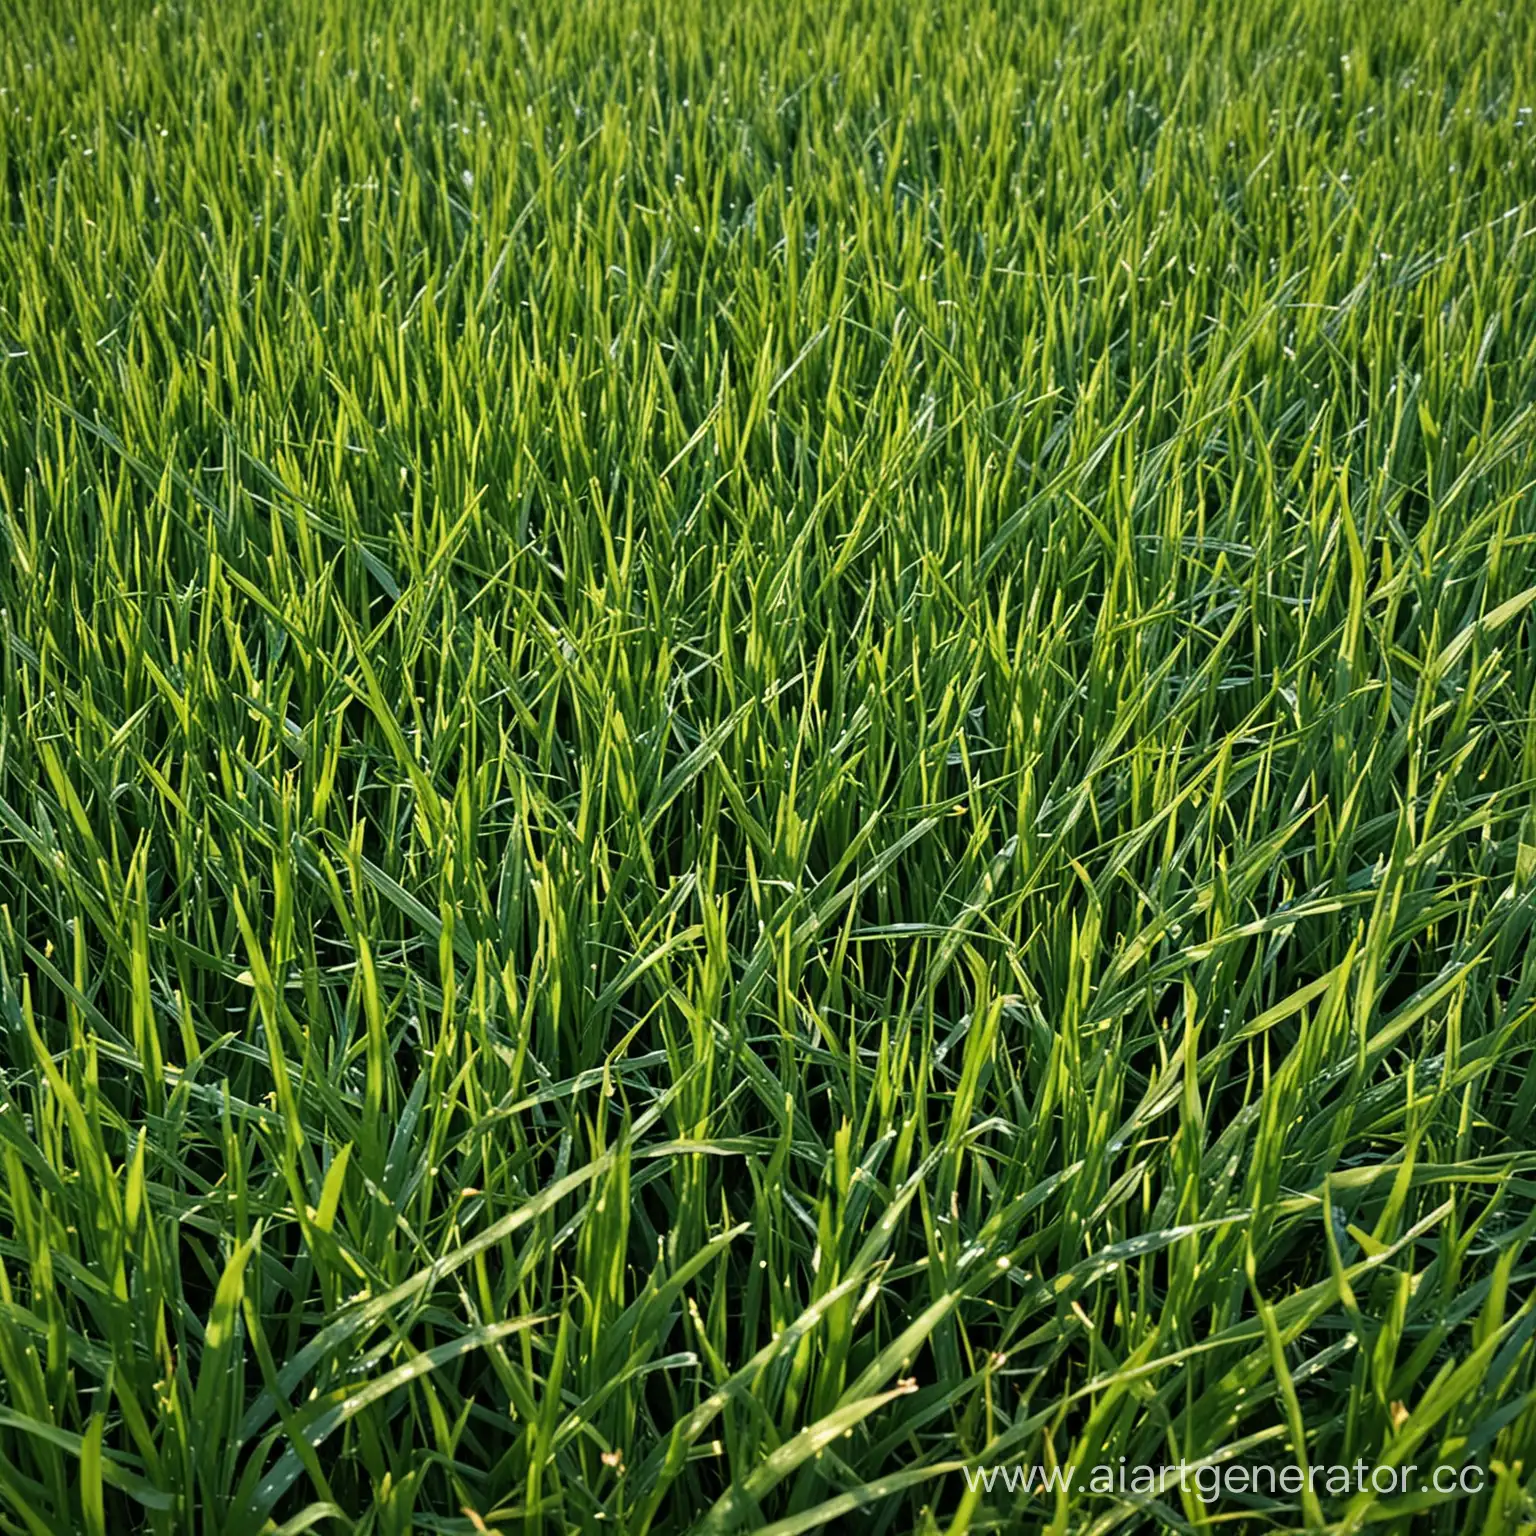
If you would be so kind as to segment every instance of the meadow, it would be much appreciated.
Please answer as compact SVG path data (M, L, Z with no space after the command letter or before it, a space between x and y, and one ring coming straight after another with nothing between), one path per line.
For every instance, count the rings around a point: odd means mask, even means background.
M1031 0L30 0L0 14L0 1534L486 1533L1466 1532L1536 1531L1536 11L1491 0ZM1290 1493L1089 1492L1088 1468L1123 1463L1300 1468ZM1475 1489L1331 1492L1309 1470L1357 1462L1476 1471ZM1010 1464L1082 1472L1047 1496L965 1475Z

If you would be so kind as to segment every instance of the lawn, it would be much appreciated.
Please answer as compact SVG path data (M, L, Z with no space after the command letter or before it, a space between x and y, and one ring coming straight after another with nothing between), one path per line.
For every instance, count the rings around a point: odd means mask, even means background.
M16 0L0 32L0 1536L690 1533L1518 1532L1536 1525L1536 10L1510 0L734 0ZM1089 1488L1096 1467L1267 1468L1264 1490ZM1355 1464L1421 1470L1386 1495L1316 1474ZM1060 1478L1046 1493L980 1474L1013 1467Z

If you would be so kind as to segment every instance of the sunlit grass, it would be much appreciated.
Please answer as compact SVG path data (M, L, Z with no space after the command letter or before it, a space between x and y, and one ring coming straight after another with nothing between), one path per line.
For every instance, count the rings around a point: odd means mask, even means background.
M646 1532L1272 1530L1509 1531L1536 1517L1536 1260L1536 961L1536 12L1481 0L980 4L423 0L40 0L0 29L0 1532ZM968 1493L962 1466L1116 1461L1409 1462L1487 1468L1480 1496L1202 1502Z

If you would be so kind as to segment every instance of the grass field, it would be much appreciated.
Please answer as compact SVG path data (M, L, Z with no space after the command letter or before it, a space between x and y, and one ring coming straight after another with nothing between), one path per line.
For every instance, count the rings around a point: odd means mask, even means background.
M512 1532L1507 1532L1536 1523L1536 11L1490 0L1131 0L532 0L37 0L0 9L0 1533ZM1089 1469L1122 1462L1298 1469L1299 1492L1089 1491ZM1314 1469L1352 1463L1475 1471L1477 1489L1332 1492ZM971 1487L979 1468L1073 1468L1070 1492Z

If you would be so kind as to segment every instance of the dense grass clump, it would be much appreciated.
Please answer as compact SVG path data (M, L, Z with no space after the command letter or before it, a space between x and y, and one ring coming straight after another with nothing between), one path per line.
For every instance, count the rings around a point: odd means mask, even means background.
M1511 1532L1536 1517L1536 950L1536 11L1491 0L1147 0L740 0L32 0L0 29L0 1533L649 1532L1272 1530ZM1091 1467L1138 1463L1474 1467L1482 1491L1090 1492ZM963 1474L1012 1462L1077 1469L1071 1492L1023 1494Z

